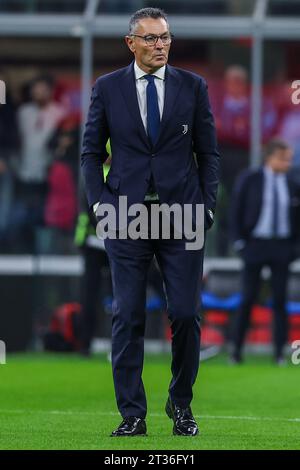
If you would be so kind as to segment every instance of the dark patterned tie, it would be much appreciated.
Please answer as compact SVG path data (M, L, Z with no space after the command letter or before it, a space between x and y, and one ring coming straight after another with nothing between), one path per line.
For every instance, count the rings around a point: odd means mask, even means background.
M277 237L279 233L278 232L279 226L278 228L279 214L279 196L278 192L277 179L275 174L273 177L273 181L272 202L273 209L272 226L272 231L273 237Z
M147 132L153 146L157 141L159 132L160 124L160 116L158 102L157 90L154 82L155 78L153 75L145 75L145 79L148 81L147 90Z

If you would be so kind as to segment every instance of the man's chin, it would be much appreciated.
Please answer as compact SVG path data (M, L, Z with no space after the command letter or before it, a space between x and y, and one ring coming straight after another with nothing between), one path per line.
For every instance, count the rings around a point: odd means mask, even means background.
M159 65L162 66L166 64L167 62L166 58L164 57L158 57L156 58L155 58L153 62L155 65L155 66Z

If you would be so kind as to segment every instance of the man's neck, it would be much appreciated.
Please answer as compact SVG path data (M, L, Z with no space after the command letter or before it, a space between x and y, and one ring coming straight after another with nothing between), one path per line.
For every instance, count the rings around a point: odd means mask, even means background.
M48 102L36 102L36 106L40 109L42 110L47 108L50 103L50 101L46 101Z
M283 171L279 171L274 168L269 164L265 164L265 168L272 172L273 174L277 175L281 174L285 174L285 172Z
M152 74L156 72L158 70L164 67L165 63L163 66L152 68L148 67L143 64L139 63L136 61L137 66L143 71L147 74Z

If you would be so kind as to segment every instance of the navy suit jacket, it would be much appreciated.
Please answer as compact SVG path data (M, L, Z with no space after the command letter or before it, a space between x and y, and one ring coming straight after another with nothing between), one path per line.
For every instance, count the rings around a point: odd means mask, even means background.
M231 207L231 222L232 235L234 240L243 240L247 241L251 236L251 234L258 220L262 206L263 200L263 190L264 178L263 167L255 170L245 170L238 178L234 189ZM291 231L291 238L297 241L300 234L300 196L299 185L288 174L288 186L290 198L289 207Z
M142 203L147 191L151 174L161 203L204 203L207 209L215 210L217 189L219 177L219 154L217 148L214 122L209 102L206 83L203 78L193 73L167 65L165 79L165 101L159 136L156 144L152 146L143 125L138 104L133 63L128 66L98 78L94 84L84 136L81 163L89 206L97 202L118 204L118 195L127 195L129 204ZM106 183L103 180L102 166L107 157L106 144L109 137L112 151L112 164Z

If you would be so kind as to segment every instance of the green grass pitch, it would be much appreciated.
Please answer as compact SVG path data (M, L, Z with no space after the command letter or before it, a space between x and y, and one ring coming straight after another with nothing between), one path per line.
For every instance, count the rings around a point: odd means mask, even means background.
M290 363L285 367L275 367L269 358L257 357L249 358L243 366L229 366L225 355L215 358L201 364L197 381L194 388L193 412L199 424L201 435L193 438L172 436L172 424L165 414L164 409L170 377L170 356L146 357L143 377L148 399L148 437L120 438L110 438L109 434L120 422L114 397L111 367L104 356L95 356L88 361L75 355L33 354L8 355L7 365L0 365L0 449L90 449L123 450L146 449L155 450L236 449L300 449L300 366L295 366Z

